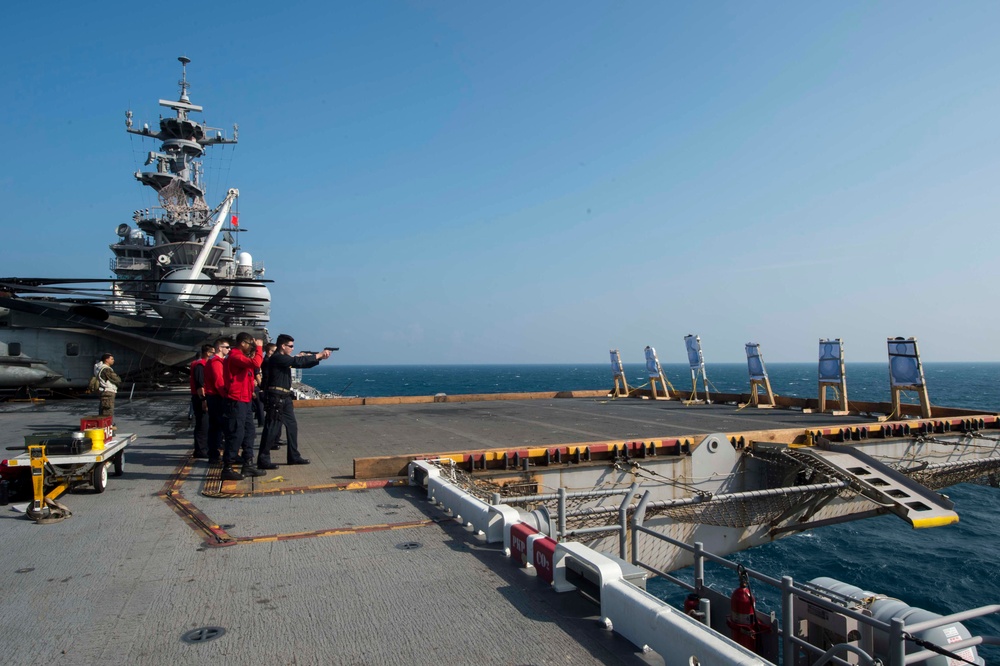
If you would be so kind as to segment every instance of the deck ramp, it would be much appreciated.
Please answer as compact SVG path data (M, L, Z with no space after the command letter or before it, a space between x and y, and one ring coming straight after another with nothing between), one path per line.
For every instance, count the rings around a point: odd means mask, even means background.
M959 516L954 510L954 503L946 497L929 489L869 455L855 448L824 442L817 448L805 450L808 455L819 459L851 479L852 485L864 496L907 521L915 528L937 527L958 522Z

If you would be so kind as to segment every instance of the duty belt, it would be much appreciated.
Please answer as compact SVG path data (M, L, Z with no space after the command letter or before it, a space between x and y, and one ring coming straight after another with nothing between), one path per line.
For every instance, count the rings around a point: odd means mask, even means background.
M291 393L291 389L289 389L278 387L272 387L274 386L266 388L269 391L285 394Z

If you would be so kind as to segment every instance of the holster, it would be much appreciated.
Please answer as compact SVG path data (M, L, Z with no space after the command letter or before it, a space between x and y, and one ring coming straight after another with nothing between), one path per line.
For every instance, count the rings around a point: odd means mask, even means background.
M280 420L280 416L283 409L284 400L286 399L287 394L278 393L266 390L264 403L267 415L273 419Z

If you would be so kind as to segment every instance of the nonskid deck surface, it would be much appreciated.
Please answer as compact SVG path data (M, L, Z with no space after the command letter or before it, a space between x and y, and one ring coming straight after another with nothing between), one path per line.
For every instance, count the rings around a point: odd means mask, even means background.
M179 482L190 463L185 400L145 399L118 404L118 422L141 435L129 450L125 476L111 479L107 491L99 496L82 489L62 497L74 516L53 525L37 525L4 507L0 517L5 566L0 567L0 636L7 662L20 664L81 663L366 664L447 662L458 664L637 664L658 663L610 632L595 630L596 608L556 594L507 561L495 546L484 545L407 487L258 496L241 499L209 498L199 493L205 475L195 472ZM70 426L95 410L96 401L3 406L6 446L30 432ZM302 409L303 452L317 460L298 481L327 480L350 462L340 462L346 451L314 448L323 437ZM236 545L217 547L166 496L172 488L205 516L214 513L227 525ZM203 627L222 627L226 634L210 642L191 644L180 640L186 632ZM317 538L267 538L312 530ZM325 409L331 416L330 430L347 415Z
M63 522L41 527L10 511L0 512L0 533L6 556L0 579L6 593L0 603L0 635L11 663L48 663L63 656L79 664L111 659L139 663L203 663L207 657L226 663L422 663L447 659L455 663L657 663L623 640L593 627L595 608L552 593L523 571L508 564L498 547L483 544L431 506L419 491L385 482L356 483L351 477L355 457L682 436L690 434L843 425L874 420L713 405L692 406L639 400L565 399L297 409L302 454L313 461L308 466L287 466L219 493L210 466L190 459L191 443L186 401L175 397L119 401L118 424L140 435L128 452L125 477L112 479L102 496L81 489L62 498L75 514ZM6 445L18 443L30 432L68 429L96 410L96 400L3 405ZM228 633L211 643L190 645L180 640L183 633L203 626L221 626ZM280 465L284 450L273 457Z

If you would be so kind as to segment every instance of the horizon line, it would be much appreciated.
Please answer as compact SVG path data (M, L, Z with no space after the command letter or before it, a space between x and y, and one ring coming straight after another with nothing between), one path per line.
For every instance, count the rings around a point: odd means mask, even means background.
M610 361L600 362L587 361L587 362L490 362L442 362L368 363L360 362L328 364L307 369L355 366L382 367L405 367L424 366L457 367L508 366L610 366ZM922 365L965 364L991 364L1000 365L1000 360L964 360L962 361L922 361ZM766 366L818 364L817 359L808 361L768 361ZM845 365L869 365L884 364L888 367L888 359L877 361L845 361ZM746 359L738 361L720 361L706 362L705 366L716 365L746 365ZM661 366L676 366L691 367L687 362L661 362ZM646 367L644 361L623 361L623 365L634 365Z

